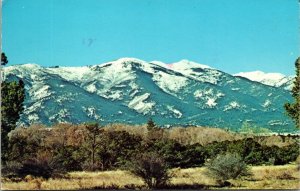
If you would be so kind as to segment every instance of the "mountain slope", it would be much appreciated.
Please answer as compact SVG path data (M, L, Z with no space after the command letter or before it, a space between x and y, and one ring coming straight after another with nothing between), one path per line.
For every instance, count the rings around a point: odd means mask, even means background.
M61 122L81 123L88 121L99 121L103 124L116 122L136 124L145 123L150 116L160 125L190 125L213 126L223 128L239 129L244 122L253 123L263 127L267 127L273 131L294 131L294 127L290 119L284 115L283 104L292 99L290 93L282 88L272 87L243 78L231 75L210 67L185 60L169 65L157 61L147 62L132 58L123 58L118 60L98 65L79 67L60 67L46 68L33 64L18 65L5 68L6 78L10 80L22 78L26 85L27 93L24 113L21 118L21 124L41 123L50 124Z

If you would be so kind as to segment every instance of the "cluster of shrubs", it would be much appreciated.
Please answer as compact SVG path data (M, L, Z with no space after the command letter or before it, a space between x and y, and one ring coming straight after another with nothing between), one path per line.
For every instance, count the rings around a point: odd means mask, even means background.
M146 136L141 136L124 131L101 127L96 123L78 125L64 124L59 124L52 128L46 128L42 126L34 126L27 128L18 128L9 133L9 155L8 160L4 162L2 169L3 175L11 177L23 177L29 174L35 176L40 176L47 178L60 175L66 172L83 170L90 171L102 170L127 169L131 166L136 166L136 163L130 163L130 160L146 164L136 159L146 158L141 154L150 152L152 156L159 156L162 158L155 157L151 159L162 167L160 169L177 167L184 168L203 166L208 159L211 159L218 155L228 153L236 153L245 164L256 165L267 164L280 165L295 161L299 154L299 145L295 143L285 147L269 146L264 146L255 141L253 138L249 138L231 141L215 142L206 145L196 144L184 145L173 139L165 138L163 129L157 127L152 121L148 125L148 131ZM162 184L161 182L152 182L148 184Z

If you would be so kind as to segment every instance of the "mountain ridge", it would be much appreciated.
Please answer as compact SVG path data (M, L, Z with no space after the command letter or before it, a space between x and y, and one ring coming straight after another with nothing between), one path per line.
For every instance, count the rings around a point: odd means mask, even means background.
M294 127L290 119L284 115L283 107L278 107L292 99L290 93L281 87L272 87L235 76L210 67L205 65L198 65L194 62L183 60L172 66L156 61L148 62L133 58L123 58L114 61L90 66L74 67L43 67L31 64L5 67L6 78L10 80L17 79L24 79L27 92L24 113L21 117L20 125L26 125L34 123L41 123L50 124L62 122L80 123L93 120L103 123L113 123L118 122L123 123L138 124L145 123L151 116L159 125L184 125L213 126L224 128L239 129L245 121L276 131L293 131ZM264 116L264 119L258 116Z

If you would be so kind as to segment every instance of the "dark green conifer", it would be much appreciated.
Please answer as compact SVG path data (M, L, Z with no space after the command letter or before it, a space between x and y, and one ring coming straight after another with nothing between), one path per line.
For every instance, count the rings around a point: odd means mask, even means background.
M300 57L298 57L295 63L296 71L296 76L294 80L294 84L292 89L291 91L292 95L294 98L294 102L292 103L286 103L284 106L286 111L288 115L289 116L293 119L295 123L297 128L300 128Z

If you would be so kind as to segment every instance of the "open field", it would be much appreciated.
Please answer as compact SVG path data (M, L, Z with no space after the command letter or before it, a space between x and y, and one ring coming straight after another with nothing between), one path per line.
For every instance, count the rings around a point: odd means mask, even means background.
M68 177L57 179L50 179L46 180L38 178L27 177L23 180L13 182L13 181L6 179L2 179L2 190L8 189L11 190L20 190L59 189L137 189L146 188L142 180L126 171L116 170L115 171L93 172L72 172L68 174ZM243 189L300 189L300 174L297 168L297 165L289 164L290 165L276 166L258 166L250 167L252 173L252 177L236 180L230 180L231 186L222 188ZM181 169L177 168L170 171L173 177L170 182L169 188L185 189L183 188L192 189L216 189L220 188L216 182L216 181L207 176L205 172L206 170L204 166L200 168L195 168Z

